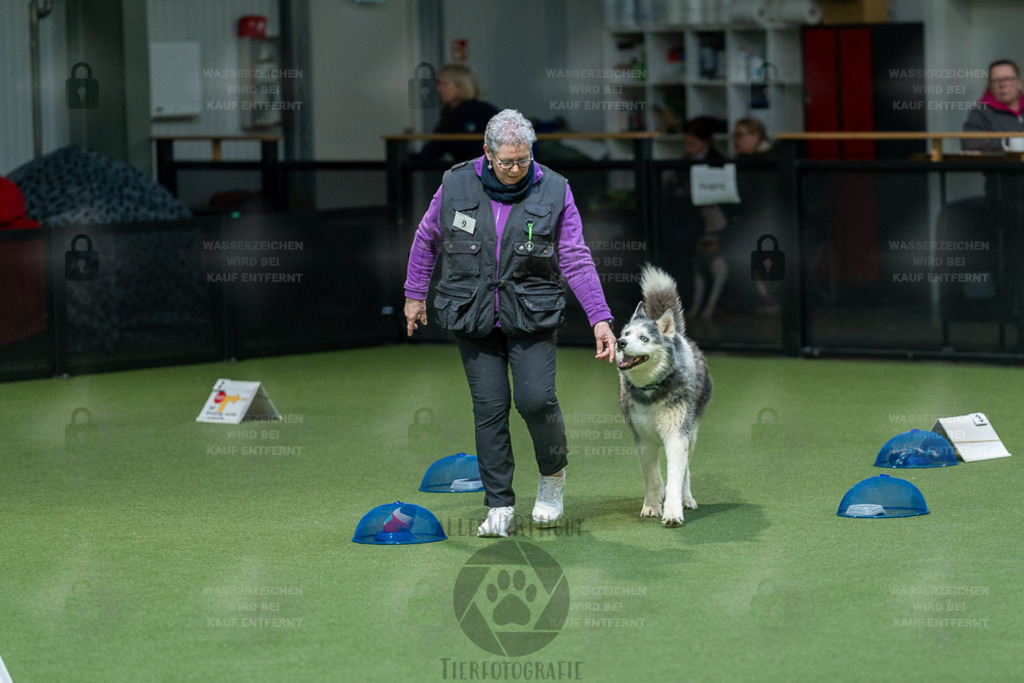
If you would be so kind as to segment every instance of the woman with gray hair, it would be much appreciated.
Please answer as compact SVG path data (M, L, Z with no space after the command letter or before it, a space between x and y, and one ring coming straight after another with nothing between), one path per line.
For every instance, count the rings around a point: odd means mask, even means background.
M528 426L540 475L532 520L539 526L556 526L563 514L563 495L568 449L563 418L555 393L555 331L565 322L563 276L587 315L595 337L597 359L614 362L615 337L611 328L611 316L590 251L583 240L582 223L566 178L533 160L530 147L536 139L531 123L517 111L507 109L494 116L486 126L482 157L453 166L445 175L416 231L408 262L405 312L408 336L427 322L425 301L434 265L441 256L441 273L434 302L437 324L454 333L472 395L478 462L489 514L478 530L478 536L506 536L516 529L512 480L515 467L509 429L512 402Z

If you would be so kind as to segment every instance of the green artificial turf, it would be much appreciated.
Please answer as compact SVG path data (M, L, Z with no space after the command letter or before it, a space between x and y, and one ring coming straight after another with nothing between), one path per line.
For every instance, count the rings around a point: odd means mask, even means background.
M586 349L559 349L558 391L570 440L565 526L556 532L525 527L513 540L477 539L474 528L485 512L481 494L434 494L417 491L423 473L436 458L474 451L470 398L455 348L443 345L399 346L5 384L0 389L4 426L0 442L0 653L15 681L419 681L547 678L595 681L670 680L711 681L1015 680L1022 668L1021 495L1021 368L710 356L715 388L692 461L693 493L699 504L679 529L639 517L643 487L630 436L617 411L617 372ZM453 604L468 560L485 548L498 554L521 548L546 552L569 592L568 613L548 644L522 656L495 655L474 643L456 618ZM881 445L901 431L930 428L935 418L984 411L1014 457L930 470L881 470L872 466ZM429 508L449 533L445 542L397 546L358 545L350 540L364 512L399 500ZM920 517L880 520L838 517L837 505L850 486L884 472L919 486L932 512ZM216 379L260 380L287 421L235 427L194 422ZM547 601L537 574L512 568L505 583L495 567L483 579L475 599L495 632L517 628L485 612L510 594L532 610ZM524 424L513 416L518 513L528 517L536 491L536 473ZM80 406L91 411L93 431L69 451L65 437L72 414ZM765 406L777 411L774 441L765 442L756 417Z

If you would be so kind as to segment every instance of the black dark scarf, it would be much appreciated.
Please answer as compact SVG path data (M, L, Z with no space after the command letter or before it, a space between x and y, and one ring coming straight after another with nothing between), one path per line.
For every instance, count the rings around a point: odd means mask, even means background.
M534 162L531 161L528 170L522 179L514 185L508 185L502 184L495 174L489 163L484 163L481 174L481 179L485 193L493 200L508 203L514 203L520 200L528 194L533 180L534 172Z

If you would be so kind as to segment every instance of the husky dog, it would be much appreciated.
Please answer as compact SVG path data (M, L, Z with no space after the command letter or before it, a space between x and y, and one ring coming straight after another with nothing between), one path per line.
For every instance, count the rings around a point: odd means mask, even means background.
M690 491L689 460L697 438L698 425L713 390L704 356L694 342L685 337L683 312L675 281L665 272L651 265L645 265L642 273L641 286L643 299L636 308L632 318L623 328L617 342L616 359L620 374L619 402L622 413L633 432L644 477L645 495L640 517L661 517L664 526L677 526L683 523L683 508L694 509L698 506ZM667 465L667 485L663 484L658 455L662 444L665 450Z

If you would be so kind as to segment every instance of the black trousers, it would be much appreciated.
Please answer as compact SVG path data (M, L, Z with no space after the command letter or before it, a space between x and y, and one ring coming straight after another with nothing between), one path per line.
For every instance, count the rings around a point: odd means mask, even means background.
M515 505L515 496L512 483L515 464L509 429L509 415L513 403L527 425L531 437L540 474L551 477L567 465L567 444L563 419L555 393L555 335L525 339L509 338L500 328L496 329L484 338L456 337L472 397L475 429L475 442L482 483L485 489L485 504L489 507L502 507Z

